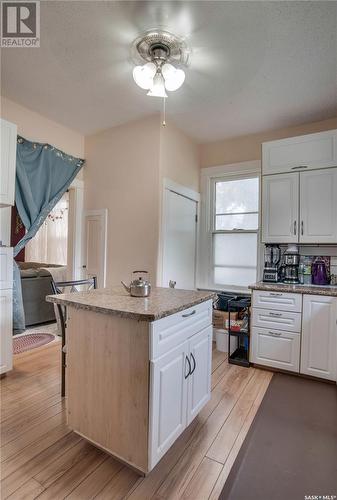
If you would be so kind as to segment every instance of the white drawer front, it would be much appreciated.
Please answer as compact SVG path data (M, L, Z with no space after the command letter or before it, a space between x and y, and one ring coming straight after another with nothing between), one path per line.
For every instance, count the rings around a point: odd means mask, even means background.
M151 332L150 349L150 359L152 360L157 358L174 348L195 334L212 324L212 300L202 303L190 308L151 323L150 332Z
M250 361L257 364L278 368L295 372L299 372L300 348L300 335L297 333L285 332L276 330L252 327L251 348L251 352Z
M302 310L302 294L266 291L254 290L253 293L253 307L263 308L268 309L274 309L278 311L301 312Z
M253 318L252 325L255 327L260 327L270 329L282 330L292 332L299 333L301 330L301 314L285 311L270 310L266 309L253 308Z

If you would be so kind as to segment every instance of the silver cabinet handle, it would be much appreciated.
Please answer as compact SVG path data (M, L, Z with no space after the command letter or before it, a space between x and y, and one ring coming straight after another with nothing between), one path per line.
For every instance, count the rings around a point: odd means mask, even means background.
M279 313L269 312L269 315L273 317L282 317L282 313Z
M196 312L196 310L193 310L193 311L189 313L183 314L182 315L183 318L189 317L195 314Z
M191 356L193 363L193 367L191 371L191 375L193 374L196 368L196 361L194 356L192 352L191 355Z
M268 333L274 336L281 336L282 334L283 333L271 332L273 331L268 331Z
M294 224L294 234L296 237L297 231L297 222L295 219Z
M279 292L270 292L269 295L272 296L282 296L283 294Z
M305 169L309 167L306 165L299 165L301 166L296 166L292 167L292 171L293 170Z
M304 223L302 219L301 224L301 235L305 234L304 233Z

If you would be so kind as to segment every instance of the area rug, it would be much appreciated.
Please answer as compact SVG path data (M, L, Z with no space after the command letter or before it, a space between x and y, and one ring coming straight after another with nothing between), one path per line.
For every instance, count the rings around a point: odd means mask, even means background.
M49 333L35 333L33 334L26 334L13 338L13 354L17 354L25 352L31 350L49 343L55 340L55 336Z
M229 475L220 497L221 500L302 500L306 498L335 499L337 494L337 390L335 385L282 374L275 374Z

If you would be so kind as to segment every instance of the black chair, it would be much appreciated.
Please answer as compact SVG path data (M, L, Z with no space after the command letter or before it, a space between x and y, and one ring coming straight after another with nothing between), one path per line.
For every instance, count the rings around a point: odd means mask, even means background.
M53 294L58 294L83 291L83 287L87 286L86 290L97 289L97 277L93 277L88 279L82 280L69 281L59 282L55 282L52 278L51 285ZM66 358L66 320L67 316L66 311L66 307L56 303L56 314L58 318L61 329L62 346L61 355L62 359L61 374L61 396L64 397L65 395L65 380ZM81 287L80 291L77 287Z

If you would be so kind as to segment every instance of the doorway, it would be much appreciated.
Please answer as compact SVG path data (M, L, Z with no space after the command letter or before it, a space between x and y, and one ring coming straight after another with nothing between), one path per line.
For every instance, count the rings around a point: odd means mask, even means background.
M177 288L182 289L195 289L196 285L197 238L199 194L180 186L167 181L164 188L163 207L162 236L162 261L161 286L166 287L173 285Z

